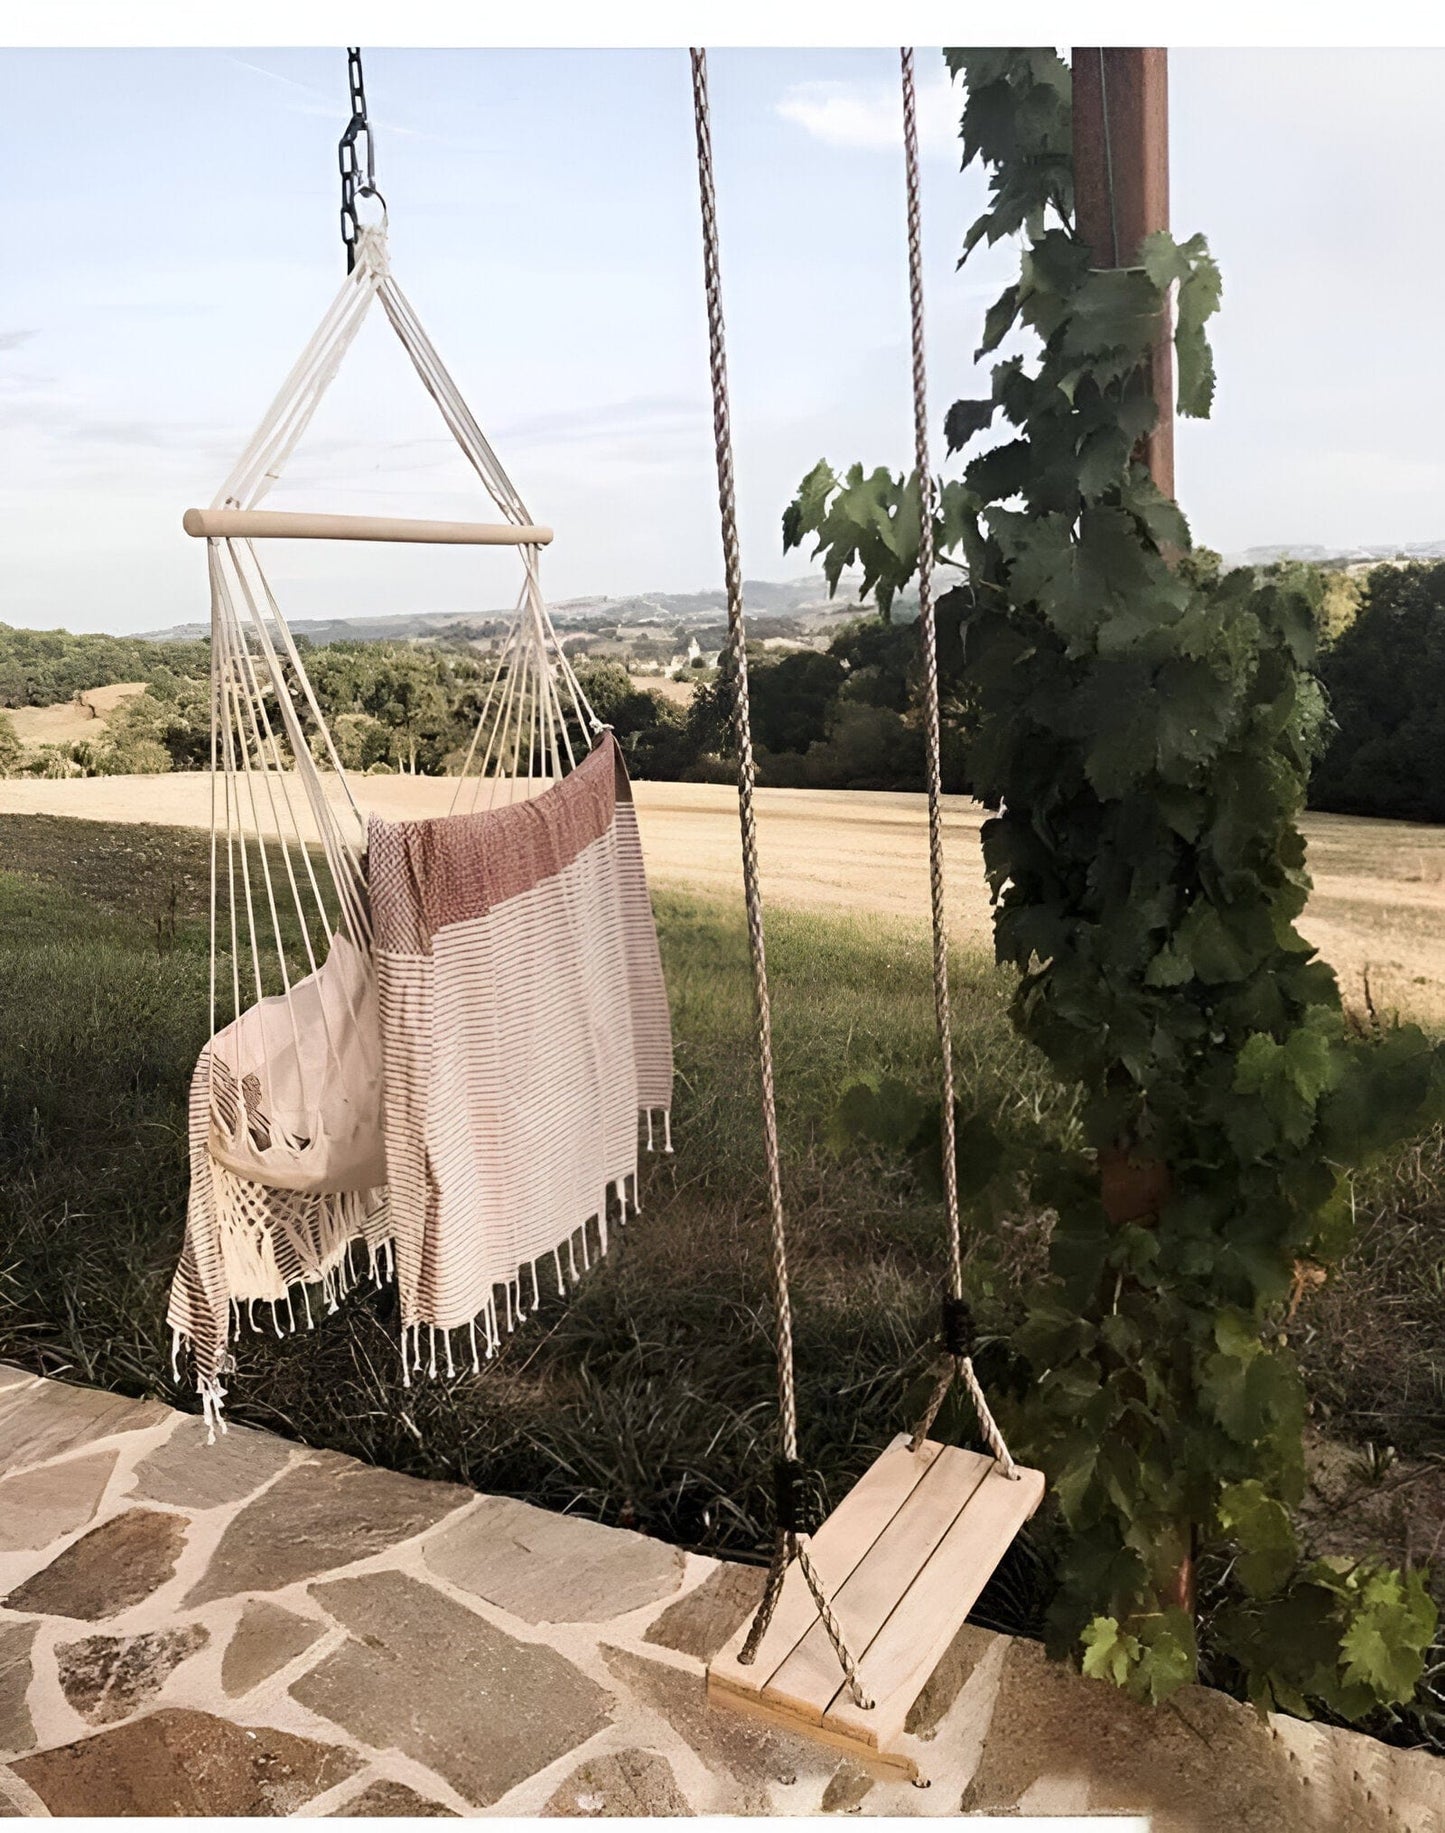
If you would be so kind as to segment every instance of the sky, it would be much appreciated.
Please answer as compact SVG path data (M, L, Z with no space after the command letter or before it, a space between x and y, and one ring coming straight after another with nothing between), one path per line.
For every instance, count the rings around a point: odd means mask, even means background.
M335 145L347 112L342 50L0 51L0 167L6 246L0 265L0 622L137 632L205 617L205 566L179 521L189 503L208 503L342 280ZM389 204L391 264L534 516L558 531L543 567L548 597L712 589L721 582L688 66L684 51L379 50L365 59L379 183ZM1188 51L1171 54L1171 215L1178 236L1205 231L1225 273L1224 307L1213 332L1221 380L1214 419L1180 427L1177 489L1197 539L1228 552L1276 541L1340 546L1445 538L1445 369L1431 357L1435 303L1445 292L1445 240L1434 231L1444 51ZM811 571L808 555L782 553L779 518L799 479L820 458L903 469L912 462L903 186L895 52L716 50L709 64L744 571L771 580ZM270 501L273 506L488 517L488 509L377 311ZM964 231L984 201L980 175L958 172L957 108L937 51L919 52L931 403L940 462L944 408L987 384L971 364L985 308L1017 266L1007 245L955 266ZM510 553L278 542L267 556L281 603L294 617L496 609L514 598L518 563Z

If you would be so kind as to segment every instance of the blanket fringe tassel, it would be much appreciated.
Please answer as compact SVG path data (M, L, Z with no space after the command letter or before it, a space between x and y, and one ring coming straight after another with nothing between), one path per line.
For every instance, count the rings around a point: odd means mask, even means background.
M623 1223L640 1212L638 1169L610 1181L597 1208L556 1247L520 1264L509 1280L499 1282L479 1312L464 1323L444 1328L417 1321L402 1324L400 1348L403 1387L411 1389L414 1376L451 1379L479 1372L501 1350L504 1324L507 1335L541 1307L541 1266L550 1258L556 1277L557 1295L562 1298L609 1248L609 1220ZM231 1332L266 1334L266 1322L255 1314L257 1305L270 1305L270 1326L278 1338L298 1332L296 1299L299 1295L306 1331L315 1327L311 1303L313 1291L323 1300L328 1316L368 1275L376 1291L396 1283L396 1253L394 1237L368 1238L358 1230L343 1241L332 1237L323 1269L282 1286L276 1296L230 1300ZM226 1392L219 1376L196 1375L208 1445L227 1430L222 1408ZM243 1260L247 1274L259 1274L275 1293L279 1276L273 1249L248 1232ZM669 1109L645 1109L647 1151L657 1152L654 1115L662 1116L662 1154L673 1153ZM182 1331L173 1328L171 1367L178 1384L182 1351L194 1348ZM350 1198L337 1201L336 1222L355 1225L364 1211ZM466 1349L454 1354L452 1334L465 1332ZM524 1271L530 1285L525 1303L522 1288ZM421 1332L428 1332L424 1355Z

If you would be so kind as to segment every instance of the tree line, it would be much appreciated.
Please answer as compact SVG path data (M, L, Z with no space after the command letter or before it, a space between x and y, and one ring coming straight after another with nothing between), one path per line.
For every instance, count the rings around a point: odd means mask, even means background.
M1307 581L1316 601L1321 649L1317 668L1330 708L1331 736L1311 780L1310 804L1317 810L1445 823L1445 563L1377 566L1361 580L1298 563L1275 569ZM0 774L124 774L209 767L209 643L31 631L0 625ZM924 786L915 624L870 613L843 627L824 649L783 653L757 647L749 662L754 741L760 781L773 786L917 791ZM305 648L307 669L344 765L358 771L444 774L461 768L495 671L495 659L463 645L352 641ZM599 717L613 727L635 776L660 779L730 780L732 675L725 653L720 669L701 671L689 705L636 682L618 662L582 659L577 673ZM60 704L96 687L143 679L148 690L118 708L94 736L62 745L24 746L3 709ZM961 686L962 657L957 623L942 617L939 632L945 720L944 777L949 792L968 793L967 751L975 715ZM1192 567L1218 571L1219 558L1202 549L1189 559Z

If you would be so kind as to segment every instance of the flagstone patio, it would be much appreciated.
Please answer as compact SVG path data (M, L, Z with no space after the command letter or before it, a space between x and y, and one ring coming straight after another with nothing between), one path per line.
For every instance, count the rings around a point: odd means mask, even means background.
M641 1537L448 1485L420 1481L237 1427L211 1448L193 1416L0 1367L0 1814L461 1815L1147 1813L1160 1833L1445 1832L1445 1763L1348 1733L1254 1714L1219 1694L1192 1687L1155 1712L1048 1663L1035 1645L967 1627L914 1709L907 1742L930 1787L879 1779L845 1758L705 1705L703 1666L756 1601L761 1576Z

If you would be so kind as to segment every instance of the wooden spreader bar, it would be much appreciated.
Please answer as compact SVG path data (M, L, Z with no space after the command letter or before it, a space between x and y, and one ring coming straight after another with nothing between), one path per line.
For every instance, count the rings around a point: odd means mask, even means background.
M788 1572L775 1613L752 1666L737 1661L749 1627L745 1623L707 1669L708 1700L739 1709L894 1770L915 1776L913 1760L895 1749L910 1709L1020 1528L1038 1507L1046 1488L1042 1472L1024 1468L1011 1480L991 1457L930 1441L910 1454L907 1434L894 1440L809 1542L810 1553L855 1658L871 1710L860 1709L849 1696L839 1664L796 1563Z
M517 525L336 514L254 510L189 508L183 515L183 529L190 536L235 539L285 538L375 541L487 546L548 545L553 539L553 529L544 525Z

